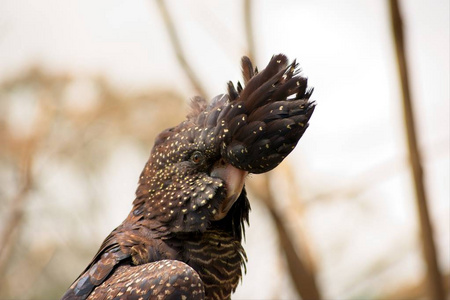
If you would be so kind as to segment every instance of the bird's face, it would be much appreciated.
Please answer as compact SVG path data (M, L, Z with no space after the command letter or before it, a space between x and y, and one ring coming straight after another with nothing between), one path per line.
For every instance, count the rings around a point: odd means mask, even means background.
M203 107L201 111L180 124L161 133L156 141L149 160L141 176L138 196L152 207L146 209L147 217L156 219L166 226L174 227L170 231L189 231L207 228L209 222L223 219L227 214L241 193L244 186L245 178L248 172L237 168L226 162L220 153L220 148L223 143L223 135L217 129L217 123L209 125L201 121L212 111Z

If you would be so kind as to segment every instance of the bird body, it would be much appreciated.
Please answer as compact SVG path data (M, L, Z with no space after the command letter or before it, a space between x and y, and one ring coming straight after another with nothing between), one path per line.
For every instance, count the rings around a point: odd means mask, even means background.
M148 161L141 174L132 210L126 219L105 240L90 264L64 295L64 299L229 299L237 286L247 259L241 243L250 208L244 185L247 173L263 173L275 168L294 148L308 126L308 122L314 110L314 103L308 100L313 90L307 89L307 80L299 75L296 62L288 65L286 56L280 54L273 57L266 68L260 73L253 67L249 59L244 56L242 63L245 87L228 83L228 93L214 98L209 104L199 97L193 99L191 112L183 122L160 133L156 140Z

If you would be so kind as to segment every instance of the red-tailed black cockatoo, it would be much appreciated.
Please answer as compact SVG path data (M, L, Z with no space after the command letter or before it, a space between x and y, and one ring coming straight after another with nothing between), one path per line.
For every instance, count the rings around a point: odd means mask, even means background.
M309 120L314 110L314 103L309 100L312 90L307 87L307 79L299 75L298 65L295 61L289 65L286 56L280 54L272 57L266 68L258 73L247 56L242 58L244 85L228 83L228 93L214 97L210 103L199 97L193 99L190 112L185 121L159 134L140 178L132 210L126 219L106 238L92 261L65 293L62 299L228 299L237 287L247 258L241 243L245 222L247 222L250 208L244 185L247 173L262 173L272 170L292 151L307 128Z

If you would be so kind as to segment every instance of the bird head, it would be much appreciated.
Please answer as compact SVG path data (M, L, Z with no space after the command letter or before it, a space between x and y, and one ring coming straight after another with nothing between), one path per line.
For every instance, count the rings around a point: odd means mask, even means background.
M258 72L247 57L242 58L242 65L245 88L239 82L236 87L230 81L227 94L216 96L210 103L199 97L194 98L191 105L191 111L182 123L159 134L156 140L149 159L141 175L133 214L155 220L156 230L176 232L205 231L211 223L225 218L236 202L247 200L243 192L245 178L248 173L262 173L272 170L292 151L305 131L314 109L314 104L309 100L312 90L307 89L307 78L300 77L297 62L289 64L286 56L280 54L273 57L265 69Z

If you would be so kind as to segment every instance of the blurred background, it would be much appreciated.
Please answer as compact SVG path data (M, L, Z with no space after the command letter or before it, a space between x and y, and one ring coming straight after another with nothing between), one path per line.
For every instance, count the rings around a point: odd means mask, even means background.
M226 81L241 81L240 56L249 54L261 70L273 54L281 52L298 61L315 90L312 98L318 103L309 128L296 149L277 169L266 175L252 175L248 184L252 209L245 247L248 256L247 273L232 299L439 299L448 295L450 265L449 112L449 0L399 1L404 35L404 49L396 26L395 1L368 0L272 1L118 1L1 0L0 5L0 299L58 299L90 261L104 239L129 213L140 173L148 157L156 134L184 119L191 96L202 95L209 98L226 91ZM404 114L409 99L412 103L416 131L407 130ZM423 181L417 167L413 173L412 160L423 167ZM400 68L402 54L406 54L407 70ZM410 98L405 97L405 78L409 84ZM412 138L417 140L415 153Z

